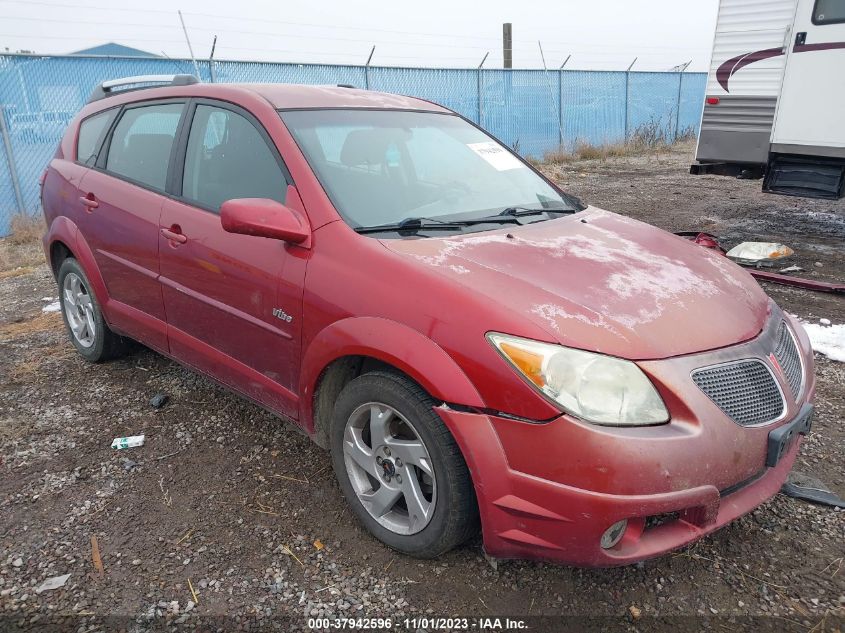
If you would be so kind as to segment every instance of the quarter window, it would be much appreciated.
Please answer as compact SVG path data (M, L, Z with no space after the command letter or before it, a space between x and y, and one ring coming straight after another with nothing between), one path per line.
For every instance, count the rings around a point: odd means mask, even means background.
M819 25L842 23L845 22L845 0L816 0L813 12L813 16L812 20L814 24Z
M89 117L82 121L80 126L77 144L77 161L86 164L92 164L96 159L96 154L99 147L99 142L115 115L117 110L113 109Z
M159 190L165 189L170 156L173 143L183 107L181 103L169 103L132 108L125 111L118 122L113 132L105 168L114 173Z
M210 210L218 211L223 201L240 198L264 198L284 202L287 185L285 177L273 153L259 131L247 118L233 111L208 105L197 105L188 139L183 178L182 196Z

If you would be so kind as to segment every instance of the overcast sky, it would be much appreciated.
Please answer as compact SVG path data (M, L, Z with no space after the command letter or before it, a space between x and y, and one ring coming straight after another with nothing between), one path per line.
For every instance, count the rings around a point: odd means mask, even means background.
M494 0L476 3L457 0L427 0L423 2L324 0L293 2L281 0L150 0L127 2L112 0L0 0L0 50L30 49L38 53L66 53L111 41L173 57L189 57L176 9L182 10L196 57L208 58L214 34L218 35L216 58L350 64L364 64L372 45L377 46L372 64L398 66L476 67L488 50L487 68L502 67L502 22L513 22L515 68L543 67L537 41L541 40L548 67L556 69L572 53L567 68L624 69L637 57L636 70L663 70L691 60L690 70L707 70L716 20L717 0L544 0L529 2Z

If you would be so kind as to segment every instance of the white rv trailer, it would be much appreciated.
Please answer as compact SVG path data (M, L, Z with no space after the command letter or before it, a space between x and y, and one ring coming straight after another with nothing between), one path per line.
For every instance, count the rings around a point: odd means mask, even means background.
M696 157L698 164L691 165L691 173L732 175L745 178L764 178L762 190L781 194L840 199L845 193L845 0L720 0L719 12Z

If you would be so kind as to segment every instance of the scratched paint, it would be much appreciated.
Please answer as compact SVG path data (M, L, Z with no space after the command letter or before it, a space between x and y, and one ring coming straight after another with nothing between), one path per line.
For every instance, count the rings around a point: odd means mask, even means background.
M678 237L641 222L590 206L583 212L548 221L473 234L411 240L382 240L389 249L426 265L462 285L522 313L563 344L632 357L651 358L700 351L748 340L759 332L765 317L768 301L756 282L736 265Z

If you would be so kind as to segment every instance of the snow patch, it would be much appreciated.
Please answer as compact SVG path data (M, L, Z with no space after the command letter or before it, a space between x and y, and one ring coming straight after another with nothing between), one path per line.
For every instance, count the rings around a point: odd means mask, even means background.
M832 360L840 362L845 362L845 324L825 325L825 322L830 323L829 319L820 319L820 324L801 322L810 340L813 350L818 353L822 354Z
M46 313L59 312L61 309L60 300L55 300L50 303L42 307L42 312Z

